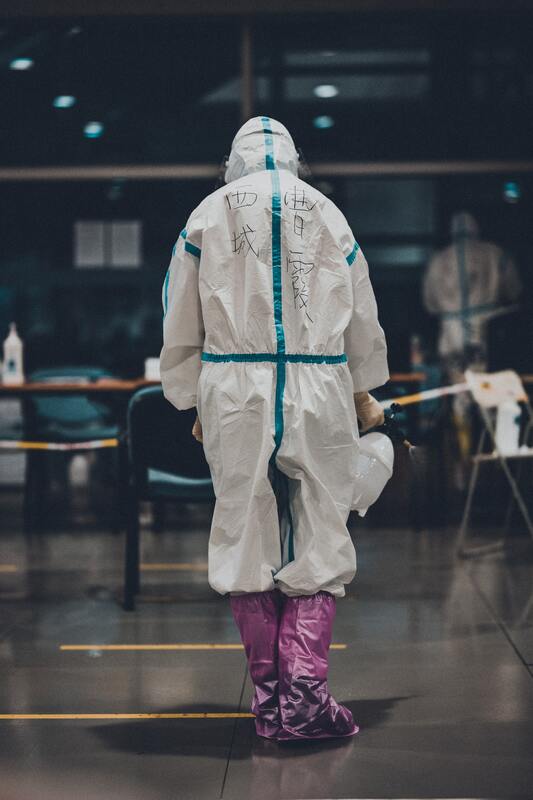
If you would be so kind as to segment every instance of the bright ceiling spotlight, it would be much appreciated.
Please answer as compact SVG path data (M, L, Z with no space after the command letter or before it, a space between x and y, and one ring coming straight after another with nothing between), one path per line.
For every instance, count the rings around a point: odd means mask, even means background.
M34 63L33 59L25 57L20 57L12 60L9 65L10 69L18 71L23 71L31 69L33 67Z
M102 134L104 130L104 126L101 122L95 121L91 121L86 124L84 128L84 136L87 138L99 138Z
M313 126L318 129L328 129L333 127L335 123L333 118L328 115L321 115L313 118Z
M53 106L59 109L70 108L75 105L76 101L76 97L69 95L60 95L55 97L53 101Z
M339 90L337 86L329 84L325 84L321 85L318 85L314 87L313 91L316 96L323 99L326 98L333 98L339 94Z

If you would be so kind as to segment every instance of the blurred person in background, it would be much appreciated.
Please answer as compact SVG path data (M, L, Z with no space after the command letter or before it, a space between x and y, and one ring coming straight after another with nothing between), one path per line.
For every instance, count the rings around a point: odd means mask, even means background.
M255 692L253 704L257 734L271 739L321 739L358 733L351 712L333 699L327 685L328 657L336 602L356 573L356 556L346 522L353 503L358 447L357 416L364 431L383 422L383 409L368 392L388 381L386 349L366 261L343 215L329 199L299 178L299 155L285 126L267 117L255 117L237 131L225 169L226 185L209 195L192 214L177 241L163 287L164 343L161 355L161 379L166 398L179 409L199 408L193 433L204 445L217 497L209 543L209 583L215 591L230 595L232 610L244 644Z
M488 362L488 324L491 319L514 312L522 290L521 280L511 257L496 244L481 240L478 223L466 210L454 214L451 221L452 243L432 257L423 280L423 300L426 311L440 318L438 350L446 380L451 384L463 382L465 369L471 368L486 371ZM456 474L458 489L464 486L464 465L471 448L470 421L470 396L464 392L453 399L453 412L461 459Z

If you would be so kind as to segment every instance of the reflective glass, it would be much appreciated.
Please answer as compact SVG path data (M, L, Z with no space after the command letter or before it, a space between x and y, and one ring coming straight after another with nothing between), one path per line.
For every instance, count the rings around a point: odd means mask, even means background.
M4 52L23 52L33 59L33 67L25 71L5 70L0 87L0 104L5 111L0 133L0 163L10 165L126 163L219 162L226 151L240 122L240 68L241 22L223 19L174 17L164 20L125 17L120 19L88 19L75 28L69 20L59 22L52 19L30 23L6 21L1 44ZM58 95L76 97L76 102L70 106L53 105ZM103 126L101 134L84 133L85 125L97 121Z

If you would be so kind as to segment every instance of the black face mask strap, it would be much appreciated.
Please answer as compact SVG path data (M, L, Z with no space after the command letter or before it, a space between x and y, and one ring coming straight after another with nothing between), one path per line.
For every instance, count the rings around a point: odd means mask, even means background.
M303 180L308 182L312 182L312 173L308 163L305 157L301 148L296 148L298 156L298 177Z
M225 185L225 174L228 164L229 156L225 155L222 160L220 165L217 179L215 185L215 190L220 188Z

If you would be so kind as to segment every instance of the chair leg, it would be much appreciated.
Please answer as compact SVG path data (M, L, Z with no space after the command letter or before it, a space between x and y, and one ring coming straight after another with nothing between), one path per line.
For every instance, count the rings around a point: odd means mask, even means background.
M516 501L515 495L511 492L511 494L506 512L504 524L504 538L507 538L513 517L513 513ZM515 480L518 488L520 486L524 463L523 459L518 465Z
M505 474L509 482L513 496L521 512L527 527L529 535L533 540L533 522L530 517L527 507L523 499L517 483L514 478L505 457L500 456L500 463Z
M157 500L152 503L153 525L153 531L156 533L161 533L165 530L166 516L166 505L164 500Z
M35 453L29 450L26 454L24 491L24 528L26 533L32 532L34 522L33 507L33 503L35 479Z
M474 463L470 478L468 490L467 498L459 530L459 532L455 548L455 552L457 556L462 557L466 554L466 548L463 546L467 536L471 509L479 472L480 462L476 461Z
M27 533L31 533L45 527L45 503L47 483L47 473L46 452L37 452L27 451L24 497L24 526Z
M135 596L139 591L140 587L139 566L140 547L139 534L140 530L139 521L139 501L134 489L129 494L129 499L127 513L125 556L124 593L124 609L130 611L135 609Z
M126 442L121 440L116 450L115 465L115 507L113 513L112 528L114 533L117 534L127 525L128 479L128 452Z

